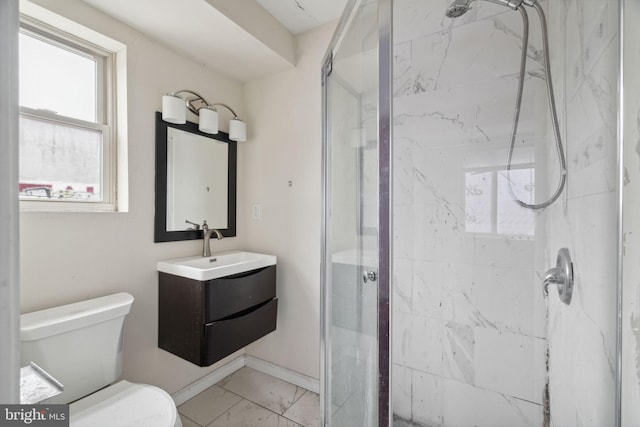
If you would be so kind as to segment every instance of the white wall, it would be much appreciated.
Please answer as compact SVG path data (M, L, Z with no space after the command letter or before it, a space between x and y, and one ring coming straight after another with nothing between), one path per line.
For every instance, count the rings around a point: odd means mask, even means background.
M21 311L26 312L121 291L130 292L136 299L125 326L124 379L157 385L172 393L209 372L213 368L200 368L157 348L157 275L155 266L158 260L196 255L201 251L202 240L153 244L155 153L155 112L161 108L161 96L167 92L183 88L195 90L210 100L224 102L232 106L241 117L245 117L243 88L241 84L171 51L121 23L112 19L79 1L64 1L39 0L38 4L126 44L128 53L128 105L129 209L128 213L22 213L21 218ZM237 237L211 242L214 251L244 248L249 229L240 226ZM238 172L239 195L238 210L240 218L244 210L245 170L240 161ZM246 148L239 143L239 158Z
M321 110L320 63L330 40L335 24L331 23L297 37L297 63L294 69L248 83L245 87L245 103L247 107L247 119L256 138L246 142L242 160L247 176L241 187L247 210L245 214L239 213L239 229L246 232L248 249L275 254L278 258L278 277L277 292L279 299L277 331L249 347L246 351L252 355L315 378L319 378L319 328L321 180ZM250 213L253 204L261 204L261 221L253 220Z
M18 303L19 299L18 218L17 184L18 118L17 64L18 60L17 46L18 14L18 0L2 0L0 4L0 343L0 403L19 403L19 350L18 333L19 316Z

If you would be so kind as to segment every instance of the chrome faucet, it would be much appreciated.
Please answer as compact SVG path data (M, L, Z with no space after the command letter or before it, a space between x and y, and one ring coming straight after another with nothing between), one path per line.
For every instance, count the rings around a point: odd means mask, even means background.
M211 256L210 242L211 234L215 234L218 240L223 238L223 236L219 230L215 229L209 229L208 225L205 220L202 226L203 232L203 249L202 256L207 257Z

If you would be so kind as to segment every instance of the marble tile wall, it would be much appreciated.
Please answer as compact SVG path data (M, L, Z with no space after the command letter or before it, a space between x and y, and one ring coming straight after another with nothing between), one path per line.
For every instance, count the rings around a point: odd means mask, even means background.
M535 216L520 208L509 207L499 189L510 137L522 40L520 14L492 4L476 3L472 11L454 21L444 16L448 1L403 1L396 1L394 29L394 282L393 381L394 413L398 417L428 426L479 425L542 425L546 343L544 302L536 274L536 243ZM546 104L538 32L532 25L525 90L515 163L529 169L537 166L536 151L547 135ZM474 177L481 177L485 185L480 185ZM470 210L475 206L486 215Z
M640 67L640 51L636 42L640 37L640 27L635 24L640 12L640 3L636 1L625 1L625 23L624 70L625 74L624 91L625 96L624 147L624 181L623 194L624 198L623 213L624 217L623 228L623 281L624 285L622 323L623 331L622 344L622 425L626 427L640 425L640 350L640 144L640 79L637 72Z
M510 137L522 42L520 14L487 2L475 2L471 11L454 21L444 16L449 0L396 0L394 12L394 200L393 407L395 416L424 425L522 425L543 426L544 398L548 375L551 394L551 422L557 425L607 425L612 416L612 370L615 317L615 247L616 69L617 1L541 1L549 21L554 80L563 137L566 141L569 170L568 188L559 201L543 212L534 212L516 206L507 193L503 171ZM522 198L533 197L534 190L549 195L555 188L559 175L548 111L539 25L536 13L528 8L531 24L525 89L515 155L514 191ZM574 303L568 307L560 303L554 289L545 302L540 279L545 270L555 265L556 251L565 245L571 249L578 277ZM586 386L598 389L588 395L578 392ZM547 349L551 357L547 374Z
M550 25L554 73L565 78L553 79L558 88L561 121L565 130L568 166L568 187L562 201L551 206L545 216L544 257L546 265L554 265L558 248L569 247L573 259L576 281L571 305L567 306L560 302L555 291L550 291L548 303L549 391L551 398L551 423L556 426L571 425L597 426L613 424L615 415L615 367L617 240L617 196L616 191L618 83L618 1L569 0L549 3Z

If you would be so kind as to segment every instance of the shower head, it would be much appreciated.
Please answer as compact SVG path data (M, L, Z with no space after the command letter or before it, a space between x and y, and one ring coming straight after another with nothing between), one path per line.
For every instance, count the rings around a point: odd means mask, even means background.
M470 6L471 0L455 0L449 7L446 12L446 16L449 18L456 18L461 16L471 9Z
M470 5L473 0L454 0L447 10L445 15L449 18L456 18L461 16L471 9ZM516 11L524 1L527 5L531 5L537 1L535 0L484 0L486 1L508 7Z

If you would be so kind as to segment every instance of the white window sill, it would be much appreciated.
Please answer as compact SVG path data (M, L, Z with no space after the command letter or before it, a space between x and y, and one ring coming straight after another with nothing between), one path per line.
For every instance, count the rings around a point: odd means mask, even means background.
M36 201L20 200L20 212L51 212L55 213L70 212L117 212L116 206L114 204L106 203L84 202L67 202Z

